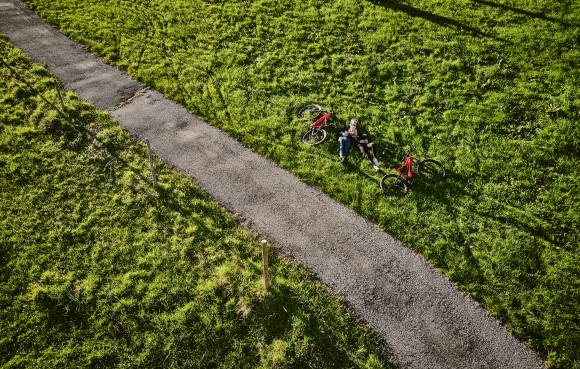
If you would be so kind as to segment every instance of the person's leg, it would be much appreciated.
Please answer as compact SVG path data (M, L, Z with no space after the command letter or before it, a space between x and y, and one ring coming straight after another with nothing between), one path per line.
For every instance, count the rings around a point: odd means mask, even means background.
M365 159L369 159L368 158L367 146L366 141L361 141L360 143L359 141L358 147L361 153Z
M348 152L352 144L352 143L349 137L340 136L339 141L339 153L341 161L341 162L345 162L348 155Z
M374 151L374 143L370 143L367 145L368 159L370 160L371 164L376 171L380 170L379 169L379 164L378 160L375 156Z

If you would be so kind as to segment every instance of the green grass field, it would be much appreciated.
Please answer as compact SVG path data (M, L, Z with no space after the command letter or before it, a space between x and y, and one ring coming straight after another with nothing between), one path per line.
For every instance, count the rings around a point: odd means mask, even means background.
M40 66L34 65L0 36L0 55L27 83L17 82L6 67L0 66L0 333L0 367L5 368L307 368L389 368L381 357L378 340L346 310L338 298L330 295L309 273L288 260L275 257L272 263L274 286L267 295L260 286L261 260L259 243L226 212L197 189L191 181L157 161L160 188L151 188L145 147L128 136L107 114L96 110L69 92L64 97L68 119L64 120L48 102L58 102L54 78Z
M277 1L163 0L133 1L113 0L27 0L41 15L98 54L140 80L159 89L205 119L379 225L421 253L511 329L513 333L542 355L553 368L580 368L580 322L578 318L580 279L579 246L580 236L580 146L578 77L580 5L577 1L437 0L398 1L394 0ZM294 117L295 108L313 100L333 103L344 119L357 116L380 147L392 150L386 164L392 166L407 145L417 145L419 156L437 158L451 171L449 180L435 186L416 185L410 195L402 199L385 198L379 194L378 177L358 156L346 170L338 163L336 139L314 149L298 143L303 126Z

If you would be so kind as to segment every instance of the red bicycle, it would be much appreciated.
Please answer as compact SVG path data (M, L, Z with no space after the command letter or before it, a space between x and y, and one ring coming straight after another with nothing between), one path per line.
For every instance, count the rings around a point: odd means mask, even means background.
M419 161L413 157L413 152L416 150L413 146L410 151L405 154L404 163L395 169L399 174L388 174L382 177L380 183L380 187L384 194L389 195L397 195L401 196L407 194L415 176L413 169L413 165L418 166L418 174L429 182L433 183L444 179L448 176L445 167L440 163L433 159L426 159Z
M328 111L318 104L309 104L298 110L297 114L298 118L305 122L310 122L306 132L302 135L301 140L303 143L315 146L324 142L328 135L326 128L335 123L335 114L332 107Z

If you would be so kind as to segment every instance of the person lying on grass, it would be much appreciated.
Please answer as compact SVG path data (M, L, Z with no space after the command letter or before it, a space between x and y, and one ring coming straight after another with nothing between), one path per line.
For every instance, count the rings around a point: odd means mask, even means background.
M342 164L346 164L349 151L353 144L357 145L362 154L365 159L369 160L374 169L377 171L379 170L379 163L374 154L374 150L373 149L374 143L369 140L367 134L363 133L358 125L358 119L351 119L348 129L342 133L338 140L339 142L339 150L340 160Z

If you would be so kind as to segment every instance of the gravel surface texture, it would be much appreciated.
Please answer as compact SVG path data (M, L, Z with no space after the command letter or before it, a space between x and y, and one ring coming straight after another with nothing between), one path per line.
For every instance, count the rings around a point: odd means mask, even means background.
M268 239L283 253L294 258L314 272L321 281L343 296L350 307L383 339L389 358L402 368L502 368L545 368L545 364L531 350L514 338L478 304L463 294L443 275L418 255L370 222L248 149L232 138L197 118L181 106L170 101L157 91L145 90L133 96L142 86L117 69L103 63L46 23L18 0L0 0L0 31L38 63L44 64L70 89L99 108L108 110L121 125L137 137L149 139L153 149L163 160L189 176L211 196L241 219L242 224Z

